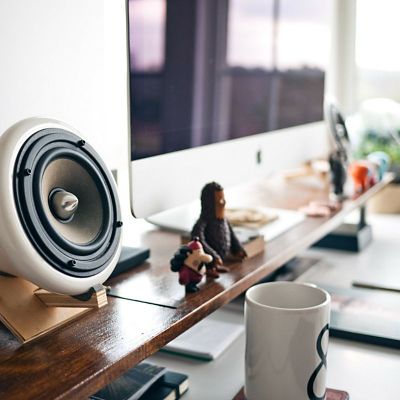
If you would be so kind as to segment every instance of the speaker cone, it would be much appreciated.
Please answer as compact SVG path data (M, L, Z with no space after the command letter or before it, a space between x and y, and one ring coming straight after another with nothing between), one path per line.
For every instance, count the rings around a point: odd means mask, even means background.
M115 253L120 241L120 233L121 219L116 190L113 184L111 175L93 148L76 135L63 129L47 128L37 132L24 143L18 154L15 165L14 191L16 208L23 227L32 244L47 262L57 270L74 277L86 277L95 275L108 266Z

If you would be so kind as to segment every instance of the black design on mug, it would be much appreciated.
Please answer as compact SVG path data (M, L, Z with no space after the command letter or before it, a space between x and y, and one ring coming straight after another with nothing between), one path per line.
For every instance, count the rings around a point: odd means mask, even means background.
M326 324L321 331L318 336L317 340L316 349L321 361L316 368L312 374L308 382L307 387L307 393L310 400L325 400L325 393L320 397L315 394L314 389L314 384L318 374L323 367L327 368L327 359L326 361L327 353L323 353L322 344L322 339L325 332L329 330L329 324Z

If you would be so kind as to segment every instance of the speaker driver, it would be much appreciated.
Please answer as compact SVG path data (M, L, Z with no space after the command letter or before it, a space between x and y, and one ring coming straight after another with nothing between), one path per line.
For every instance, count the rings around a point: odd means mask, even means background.
M102 283L111 273L117 262L121 245L121 217L117 192L112 176L95 150L70 128L60 122L38 119L31 119L18 124L0 138L0 158L7 146L14 145L15 159L8 159L8 168L12 169L12 190L14 207L13 212L17 214L18 220L13 223L21 227L26 240L21 245L23 252L18 256L7 247L7 240L0 236L0 248L9 260L4 269L0 259L0 269L23 276L45 289L72 294L81 293L97 283ZM28 259L27 249L31 254L33 249L42 263L21 272L14 259ZM0 215L7 213L0 203ZM49 286L49 276L56 276L56 281L52 278ZM4 184L0 176L0 190Z
M92 178L85 168L77 162L67 158L61 158L51 162L45 169L41 177L40 192L40 203L43 207L44 215L54 232L77 245L86 245L96 239L100 234L104 220L104 216L103 205L101 199L101 194Z

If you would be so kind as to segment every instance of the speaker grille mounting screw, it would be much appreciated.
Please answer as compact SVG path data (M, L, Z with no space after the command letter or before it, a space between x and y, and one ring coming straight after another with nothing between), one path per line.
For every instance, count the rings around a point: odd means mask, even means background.
M75 261L77 260L69 260L68 263L68 265L73 267L74 266L75 266L77 262Z
M27 167L24 171L25 176L30 176L32 174L32 170L28 168Z
M118 228L123 226L123 222L121 221L117 221L116 223L116 227L118 227Z
M81 147L85 146L86 143L85 140L82 139L78 141L78 146Z

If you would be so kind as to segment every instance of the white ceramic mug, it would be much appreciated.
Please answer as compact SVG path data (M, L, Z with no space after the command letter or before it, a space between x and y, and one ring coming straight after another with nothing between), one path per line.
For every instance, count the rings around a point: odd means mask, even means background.
M330 308L330 296L326 291L309 284L289 282L275 282L256 285L249 289L246 294L245 311L246 331L246 356L245 367L246 371L245 392L248 400L321 400L325 399L326 381L326 360L328 343Z

